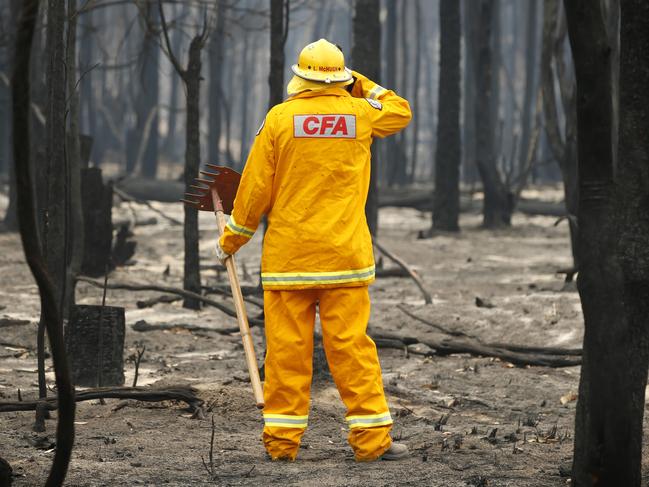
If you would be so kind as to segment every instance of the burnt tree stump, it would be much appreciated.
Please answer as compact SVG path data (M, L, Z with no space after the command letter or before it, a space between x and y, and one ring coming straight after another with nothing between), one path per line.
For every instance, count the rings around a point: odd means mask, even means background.
M72 308L69 322L66 328L65 338L72 374L72 378L75 385L84 387L105 386L120 386L124 384L123 356L125 332L125 315L123 307L105 306L102 313L102 306L94 305L77 305ZM102 368L101 380L98 372ZM100 325L102 334L99 333Z
M83 209L84 230L84 251L81 269L82 274L93 277L103 276L107 268L112 268L111 259L112 237L112 197L113 193L112 186L103 183L101 169L93 167L81 169L81 185Z

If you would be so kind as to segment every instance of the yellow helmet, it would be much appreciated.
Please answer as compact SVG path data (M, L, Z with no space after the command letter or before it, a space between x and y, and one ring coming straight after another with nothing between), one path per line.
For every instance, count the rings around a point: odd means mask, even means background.
M344 54L336 45L324 39L321 39L308 45L300 52L297 64L292 65L292 70L295 75L289 83L287 89L289 96L306 90L318 90L325 89L335 86L345 86L353 82L352 71L345 66Z

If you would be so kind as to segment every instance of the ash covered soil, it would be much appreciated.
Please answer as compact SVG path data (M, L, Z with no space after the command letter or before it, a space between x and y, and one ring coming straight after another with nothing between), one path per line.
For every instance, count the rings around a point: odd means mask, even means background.
M268 462L260 438L262 419L254 405L238 333L225 335L210 331L191 332L181 328L140 332L131 327L141 319L150 324L191 324L220 330L237 326L234 319L209 306L200 311L183 310L180 302L157 304L154 308L138 309L136 302L159 294L108 289L107 304L126 307L126 384L131 385L134 372L133 356L137 346L146 345L137 385L189 384L205 402L205 419L193 419L183 403L147 403L109 399L104 406L97 401L78 403L75 447L66 485L252 485L385 486L398 485L467 486L560 486L569 482L559 471L570 464L579 368L516 367L502 360L462 354L426 357L398 349L379 349L386 389L395 423L393 437L409 446L413 456L406 461L357 464L347 443L344 409L330 377L319 377L313 384L310 422L296 463ZM462 233L418 240L417 233L430 227L430 214L410 209L384 208L380 215L380 242L417 269L435 302L427 306L412 279L383 277L371 286L373 305L370 329L411 336L441 338L440 332L406 315L398 305L421 317L452 330L475 335L486 342L580 348L583 328L579 298L574 288L564 289L563 276L555 272L571 265L567 226L551 217L515 215L512 229L493 231L481 230L479 214L462 215ZM0 234L0 319L0 400L16 400L18 388L24 400L37 397L35 342L39 307L38 293L26 265L17 234ZM143 205L122 203L114 209L113 220L157 217L157 224L133 228L138 245L133 264L110 273L109 282L133 282L182 287L182 227L171 224ZM16 486L42 485L53 457L55 420L46 420L46 433L32 433L33 412L0 413L0 455L13 464ZM261 242L259 234L238 254L242 284L257 284ZM201 255L205 264L213 263L214 222L211 214L201 214ZM101 304L101 290L81 282L77 289L77 304ZM216 477L211 481L201 461L209 455L212 416L215 426L213 463ZM161 211L182 220L181 204L151 203ZM225 283L226 275L205 269L203 284ZM259 356L263 350L262 330L255 326L252 331ZM476 307L476 296L494 306ZM256 316L260 309L249 303L249 315ZM214 295L213 299L232 305L225 297ZM48 379L53 385L53 371L48 367ZM395 265L384 258L386 268Z

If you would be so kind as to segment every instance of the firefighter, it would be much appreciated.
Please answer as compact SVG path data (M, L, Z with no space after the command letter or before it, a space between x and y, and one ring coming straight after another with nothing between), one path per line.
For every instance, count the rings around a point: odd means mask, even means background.
M389 434L393 423L384 394L380 365L375 344L366 333L370 312L368 286L375 278L372 242L364 211L370 180L370 148L373 138L391 135L407 126L411 118L409 102L345 66L344 55L338 47L323 38L304 47L292 69L294 76L287 85L288 99L270 110L258 131L246 164L226 230L217 243L217 255L223 262L253 236L263 215L267 215L267 229L263 243L261 280L264 290L265 330L267 347L265 365L263 443L272 460L295 460L308 420L316 308L322 324L323 345L331 373L347 410L348 440L358 461L406 458L409 452L405 445L393 443Z

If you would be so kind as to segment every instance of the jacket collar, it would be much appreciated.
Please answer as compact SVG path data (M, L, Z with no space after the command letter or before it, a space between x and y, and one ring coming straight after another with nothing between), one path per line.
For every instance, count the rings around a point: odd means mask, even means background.
M326 89L315 91L308 90L289 97L286 101L291 101L297 99L308 98L322 96L351 96L349 92L343 88L335 87Z

